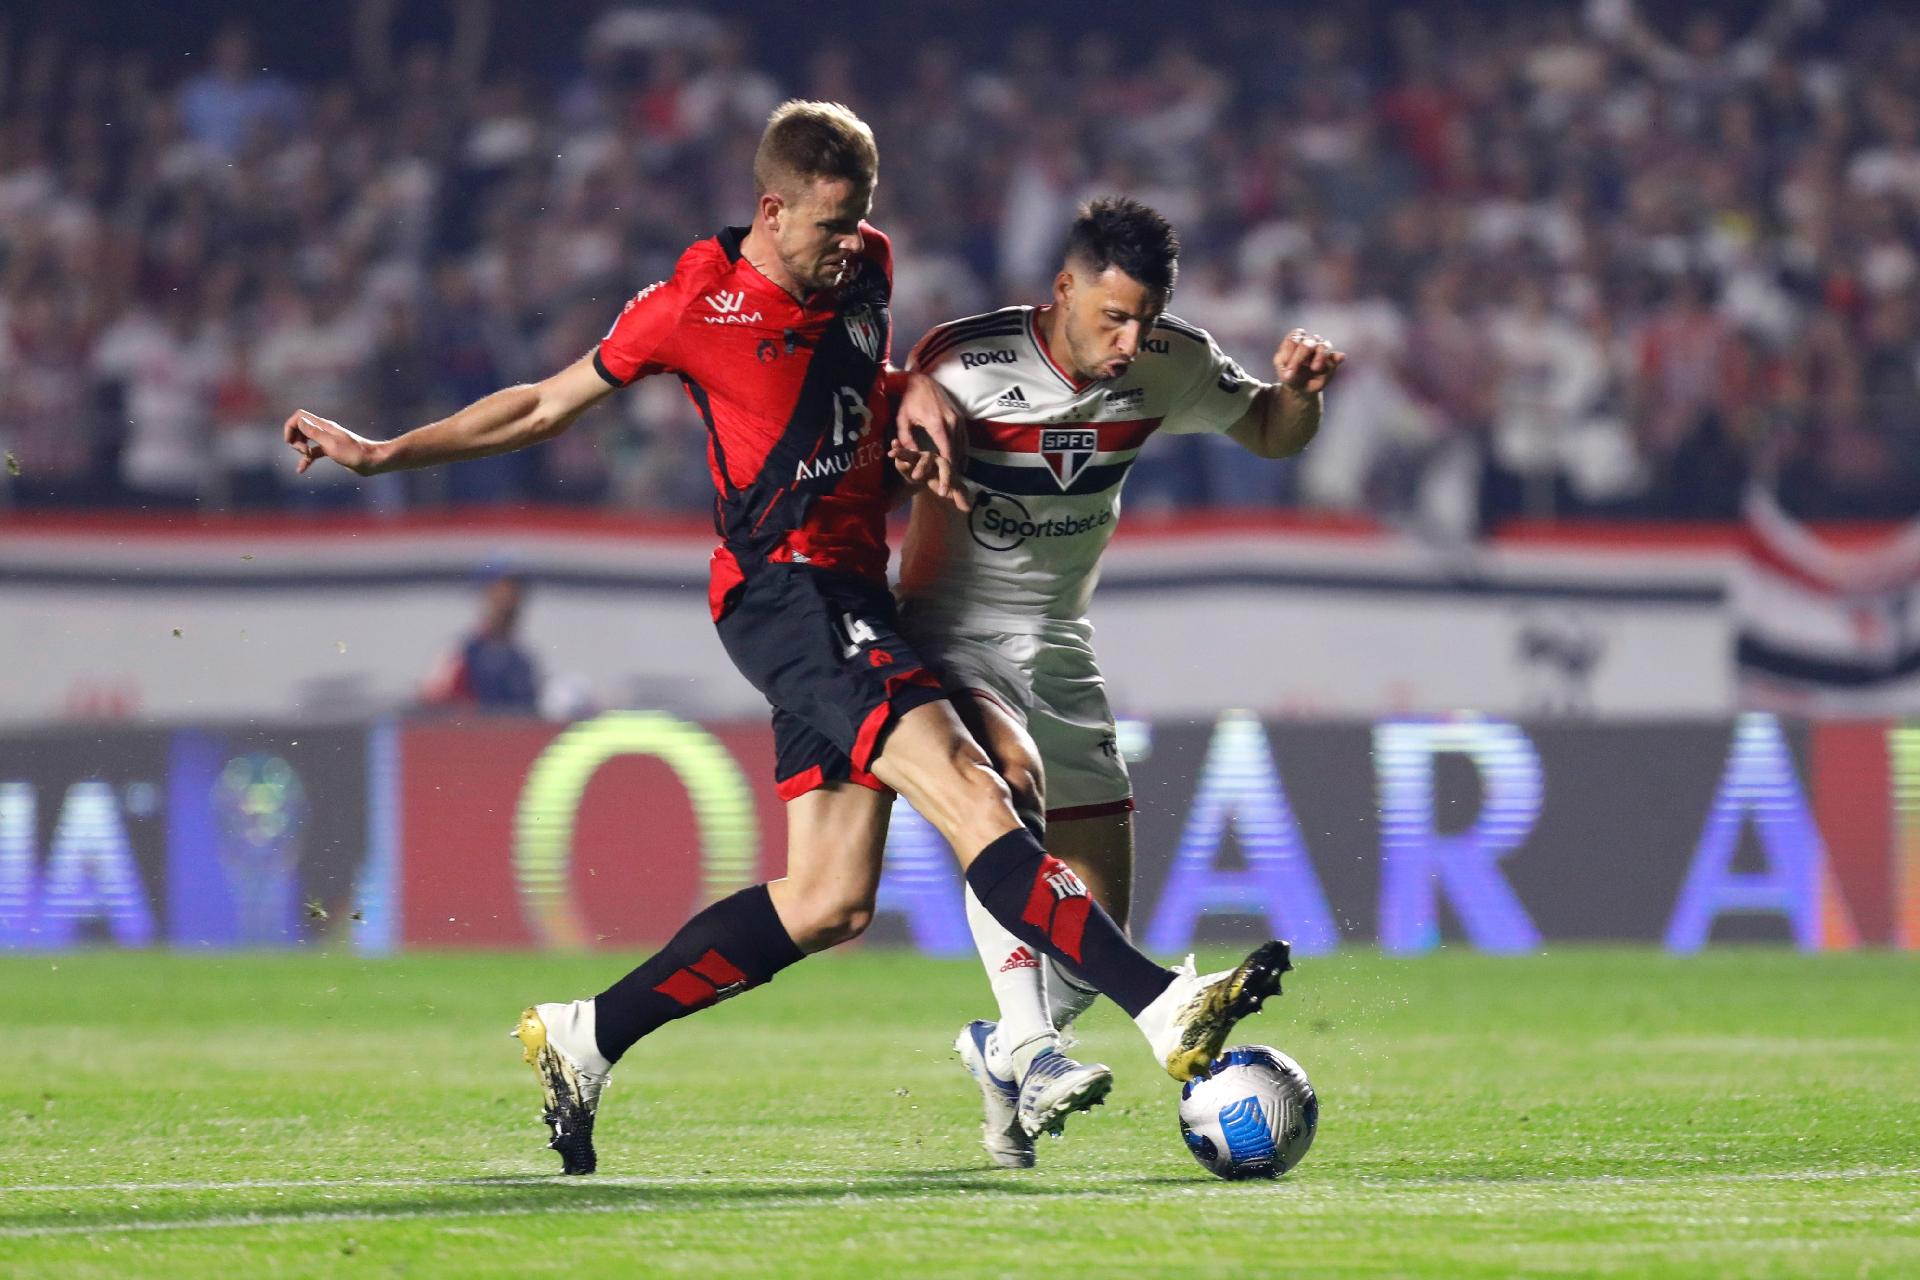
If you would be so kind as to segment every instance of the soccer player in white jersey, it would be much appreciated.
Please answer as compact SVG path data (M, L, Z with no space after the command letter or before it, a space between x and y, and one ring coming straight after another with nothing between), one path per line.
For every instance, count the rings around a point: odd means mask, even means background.
M915 348L908 367L928 373L954 397L967 424L970 513L921 493L913 505L899 585L906 634L951 688L968 692L963 713L1012 788L1024 821L1046 831L1047 849L1075 870L1116 922L1127 922L1133 862L1132 792L1085 617L1100 558L1118 520L1122 481L1153 433L1222 433L1257 456L1280 459L1309 444L1321 421L1321 394L1345 358L1325 340L1296 329L1274 354L1274 383L1251 379L1205 332L1166 313L1177 271L1178 241L1164 217L1135 200L1109 197L1088 204L1073 225L1049 305L1010 308L937 326ZM1062 1052L1062 1034L1096 994L1018 939L983 909L968 890L968 918L1001 1012L997 1022L970 1022L955 1045L983 1092L987 1151L1002 1167L1030 1167L1039 1132L1060 1132L1067 1115L1103 1098L1112 1079L1105 1065L1076 1063Z

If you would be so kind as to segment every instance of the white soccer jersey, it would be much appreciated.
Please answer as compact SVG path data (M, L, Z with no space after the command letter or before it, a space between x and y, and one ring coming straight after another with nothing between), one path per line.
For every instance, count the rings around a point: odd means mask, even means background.
M958 402L969 437L965 472L975 507L969 517L938 501L916 500L902 558L901 594L919 609L1008 624L1020 619L1080 619L1097 580L1097 564L1119 518L1121 486L1140 449L1154 432L1221 433L1246 413L1260 387L1202 331L1172 316L1162 316L1126 374L1114 380L1078 383L1056 365L1040 332L1037 308L1018 306L937 326L915 347L908 366L932 375Z

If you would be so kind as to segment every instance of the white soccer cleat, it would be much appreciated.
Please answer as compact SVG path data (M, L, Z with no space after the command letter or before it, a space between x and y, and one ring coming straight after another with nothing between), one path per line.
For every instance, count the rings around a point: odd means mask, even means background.
M598 1162L591 1137L599 1098L608 1081L611 1064L600 1054L595 1037L595 1012L592 1000L578 1000L567 1003L546 1003L527 1008L509 1035L522 1043L524 1060L532 1067L541 1084L545 1106L542 1118L553 1132L548 1145L562 1155L564 1175L592 1174Z
M1018 1108L1021 1092L1010 1074L1002 1077L993 1070L990 1039L995 1029L995 1023L977 1020L965 1025L956 1040L955 1047L963 1065L981 1089L985 1117L982 1133L983 1145L996 1165L1005 1168L1030 1168L1035 1162L1034 1141L1019 1123Z
M1048 1048L1035 1055L1022 1079L1018 1095L1017 1115L1020 1127L1030 1142L1044 1132L1059 1137L1069 1116L1103 1103L1113 1084L1112 1071L1103 1064L1081 1064L1055 1049Z
M1207 1070L1239 1020L1259 1010L1265 999L1280 992L1280 976L1291 969L1289 943L1275 940L1261 945L1234 969L1202 976L1195 974L1192 956L1177 970L1170 986L1134 1019L1145 1034L1157 1058L1174 1079L1185 1082Z

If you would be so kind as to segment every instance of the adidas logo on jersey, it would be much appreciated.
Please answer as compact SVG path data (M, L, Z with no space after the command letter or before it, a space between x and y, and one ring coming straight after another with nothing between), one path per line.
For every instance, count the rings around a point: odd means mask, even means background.
M1031 406L1020 386L1016 385L1000 395L994 402L995 406L1025 409Z
M704 299L716 314L702 317L709 324L754 323L761 321L761 314L757 311L750 313L743 312L746 296L744 289L705 295Z

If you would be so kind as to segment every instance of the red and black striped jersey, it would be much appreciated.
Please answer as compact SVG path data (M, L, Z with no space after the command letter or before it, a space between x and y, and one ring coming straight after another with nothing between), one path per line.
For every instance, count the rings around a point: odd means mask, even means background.
M865 245L843 284L799 302L746 261L740 251L746 228L730 228L687 249L669 278L641 291L629 302L595 352L595 368L615 387L662 372L677 375L707 429L709 466L715 486L715 524L722 541L713 556L709 600L716 620L724 612L730 593L754 568L769 561L805 564L884 584L888 554L885 538L887 455L891 410L881 384L890 349L891 250L886 236L862 223Z

